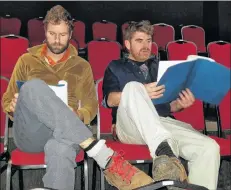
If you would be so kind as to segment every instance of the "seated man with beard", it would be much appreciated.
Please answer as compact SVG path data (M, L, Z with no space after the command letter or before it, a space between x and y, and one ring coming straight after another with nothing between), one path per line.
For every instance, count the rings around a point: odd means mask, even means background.
M75 158L81 147L86 152L88 156L93 158L104 171L105 176L109 183L122 190L133 189L153 182L152 178L133 166L125 160L117 153L107 147L104 140L97 141L85 124L89 124L96 114L98 106L92 71L88 62L78 56L75 47L68 43L71 38L74 25L73 20L68 12L62 7L58 5L52 8L47 14L44 20L44 26L46 39L46 43L30 48L27 53L21 56L16 64L6 92L3 96L2 101L3 110L8 114L13 121L13 136L16 146L23 151L28 152L45 152L46 173L43 179L44 186L51 189L68 190L74 190L75 174L75 169L76 165ZM57 85L60 80L65 80L68 84L68 106L62 101L48 85ZM27 81L22 86L19 93L16 83L18 81ZM124 174L127 174L126 179L124 181ZM77 104L81 101L81 107ZM117 169L117 165L123 166Z
M108 66L105 72L103 83L104 102L105 107L112 108L113 126L120 141L124 143L137 144L147 144L153 159L153 175L154 181L158 181L168 179L183 181L188 181L193 184L200 185L212 190L217 188L218 177L220 162L220 158L219 145L212 139L195 130L192 126L186 123L175 120L171 118L171 113L180 111L193 105L195 100L194 96L190 90L186 89L181 92L176 100L165 104L153 105L151 99L156 99L162 97L165 90L165 85L157 86L156 82L157 78L159 61L155 56L151 56L151 51L153 31L153 27L149 21L133 22L127 28L125 32L125 45L129 53L128 57L118 60L113 60ZM187 176L179 157L181 157L188 161L189 175Z

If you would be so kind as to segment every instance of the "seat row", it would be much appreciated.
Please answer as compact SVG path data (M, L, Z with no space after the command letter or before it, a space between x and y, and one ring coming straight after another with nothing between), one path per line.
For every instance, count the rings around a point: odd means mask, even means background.
M202 26L192 25L186 25L181 28L181 37L183 40L190 41L194 42L197 46L199 52L206 52L205 31ZM109 40L115 41L119 41L117 35L118 28L117 24L106 20L98 21L92 24L92 31L93 41L101 38L105 38ZM154 42L158 45L159 50L164 50L168 42L176 40L175 34L175 30L173 26L165 23L157 23L153 25L154 31L153 38ZM34 18L29 20L27 24L28 37L31 46L33 46L42 43L45 39L43 23L43 16L38 18ZM16 18L1 17L0 19L1 27L1 31L0 35L13 34L20 35L21 22L20 19ZM78 47L82 49L82 48L86 48L86 28L85 23L81 21L75 20L74 23L75 27L73 33L73 39L78 43ZM122 36L122 38L125 30L128 26L131 21L126 22L120 27ZM121 39L124 41L124 38Z
M30 169L42 169L46 168L44 153L29 153L21 151L17 148L9 153L8 148L8 119L1 110L1 120L1 134L4 134L4 142L1 146L1 161L5 161L5 165L1 169L2 173L7 167L6 184L6 190L10 190L14 171L18 171L19 177L19 184L20 190L23 190L24 186L23 181L23 171ZM134 164L152 163L152 159L148 147L145 145L136 145L126 144L113 140L106 140L106 144L114 150L119 152L120 151L124 151L124 158ZM196 100L193 106L175 114L174 117L179 120L190 124L197 130L205 134L207 134L203 109L203 102ZM102 87L103 81L103 77L96 82L96 89L99 109L97 115L98 119L97 128L97 139L103 138L106 136L112 136L111 131L111 110L103 107L101 103L103 99ZM230 127L230 91L217 108L218 128L221 131ZM84 179L84 184L85 190L89 189L88 159L84 152L80 151L76 158L77 166L82 167L81 174ZM221 160L230 160L231 154L230 139L225 138L213 135L215 136L208 136L215 140L219 144L220 148ZM9 79L1 75L1 98L8 85ZM101 172L101 189L105 189L105 183L102 171ZM96 172L93 172L92 180L93 184L93 189L95 189L96 176ZM96 163L94 163L93 170L96 171Z
M103 38L99 40L94 40L88 43L86 48L87 52L87 59L91 65L95 81L99 79L103 76L105 70L110 61L118 59L123 56L122 52L122 47L118 42L114 41L110 41ZM0 37L1 43L1 74L4 74L4 76L10 77L13 71L15 65L18 59L22 54L26 52L29 45L29 41L25 38L20 36L12 35L6 35ZM186 60L189 54L193 55L197 55L199 53L196 44L190 41L180 40L169 42L166 47L167 59L170 60ZM226 67L230 67L230 56L231 44L227 42L221 41L216 41L208 44L207 49L209 57L222 64L226 66ZM154 55L159 56L158 45L153 41L151 50ZM72 40L71 43L75 46Z
M88 45L88 60L92 66L93 72L96 77L96 89L98 96L98 102L99 110L97 115L98 119L97 128L97 138L100 138L106 135L111 135L111 111L103 107L101 103L103 97L102 92L102 78L104 70L107 65L112 59L116 59L120 57L120 47L117 55L113 45L116 44L115 48L119 44L111 41L92 41L93 47ZM8 119L1 110L1 118L6 118L1 120L1 134L4 134L4 144L1 145L1 160L5 160L7 171L7 190L10 189L13 171L19 170L19 175L20 189L23 189L23 175L22 171L26 169L35 169L46 168L44 157L44 153L40 153L34 154L23 152L18 149L13 150L10 154L8 151ZM222 138L222 132L230 129L230 92L229 92L219 106L216 107L217 112L218 136L209 136L212 138L220 145L220 148L222 159L230 159L230 139ZM19 56L26 51L28 44L28 40L24 38L8 38L2 37L1 45L8 48L8 50L1 48L1 60L1 72L4 67L7 68L13 68ZM151 163L152 160L149 153L147 146L143 145L134 145L124 144L118 141L108 140L107 145L116 151L123 150L125 153L125 158L133 163ZM179 120L189 123L196 129L206 134L207 132L205 122L203 106L203 102L196 100L195 104L191 107L174 115ZM185 60L188 55L197 55L197 48L194 43L182 40L171 42L167 45L167 54L169 60ZM211 42L208 47L209 56L214 59L219 63L230 67L230 43L220 41L218 42ZM76 158L76 161L80 166L84 168L82 175L84 178L84 183L85 189L88 189L88 160L83 151L81 151ZM1 98L7 87L11 73L7 76L1 76ZM97 70L95 72L94 67L98 68L105 60L105 64L101 71ZM104 179L102 176L101 181L101 189L104 189ZM93 182L95 182L96 175L93 175ZM11 67L9 67L10 60L12 63ZM92 65L95 61L96 67ZM95 170L96 165L92 168ZM116 55L116 57L112 57L112 55ZM13 56L15 60L11 60ZM12 43L17 41L17 44ZM21 50L21 53L16 51ZM99 76L101 79L97 80ZM103 174L101 170L101 177ZM13 70L7 70L11 72ZM8 55L8 57L3 57Z

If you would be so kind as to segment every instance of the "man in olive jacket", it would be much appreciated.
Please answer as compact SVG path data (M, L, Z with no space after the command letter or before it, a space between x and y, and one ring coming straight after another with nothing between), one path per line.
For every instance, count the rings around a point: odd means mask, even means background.
M78 56L75 48L69 43L73 28L73 20L68 12L62 7L58 5L52 8L47 14L44 21L46 43L30 48L27 53L21 56L17 62L7 89L2 99L2 105L4 110L14 122L13 127L13 135L16 146L23 151L28 152L45 152L46 173L43 178L44 186L47 188L63 190L74 190L75 173L74 169L76 165L75 159L77 154L81 148L85 150L88 156L93 158L102 169L108 182L119 189L124 190L133 189L153 182L152 178L136 168L126 161L122 156L106 146L105 140L97 140L92 137L92 132L84 125L89 123L95 117L98 106L91 67L88 62ZM57 85L60 80L66 80L68 88L68 106L62 101L48 85ZM26 81L19 90L16 84L18 81Z

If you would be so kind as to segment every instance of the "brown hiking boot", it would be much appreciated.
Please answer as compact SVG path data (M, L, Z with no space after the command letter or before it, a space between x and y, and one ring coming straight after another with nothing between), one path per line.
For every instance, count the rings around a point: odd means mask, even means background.
M188 182L188 180L186 172L184 167L180 161L175 157L169 157L165 155L163 155L154 159L153 164L152 173L154 181L169 180L177 180L182 182L184 181Z
M131 165L128 161L124 160L122 155L117 153L115 153L111 158L110 162L108 166L104 171L105 177L107 181L110 185L114 186L120 190L131 190L148 184L153 183L153 179L145 173L137 168Z

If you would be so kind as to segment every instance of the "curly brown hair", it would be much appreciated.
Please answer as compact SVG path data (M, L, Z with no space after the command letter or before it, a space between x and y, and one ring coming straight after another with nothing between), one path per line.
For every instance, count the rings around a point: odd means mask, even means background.
M150 21L146 20L143 20L139 22L133 22L135 21L130 22L128 27L125 29L124 34L124 39L127 40L131 40L132 37L135 32L143 32L149 35L153 36L153 31L154 33L153 26L154 25L151 25Z
M61 21L64 21L69 27L69 31L71 32L73 30L74 26L74 20L71 16L69 12L60 5L57 5L53 7L48 11L47 12L47 13L43 22L46 29L48 23L56 24L60 24Z

